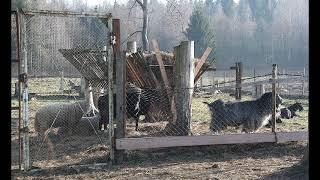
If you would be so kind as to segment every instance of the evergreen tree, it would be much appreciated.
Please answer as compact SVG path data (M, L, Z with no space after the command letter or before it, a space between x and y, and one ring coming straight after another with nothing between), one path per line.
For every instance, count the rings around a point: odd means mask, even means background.
M234 15L234 1L232 0L220 0L220 4L221 3L224 14L228 17L233 17Z
M211 26L210 25L209 20L204 15L202 12L202 7L199 5L197 5L194 10L190 18L190 23L189 21L188 27L184 33L188 40L193 41L194 41L195 50L195 57L200 57L207 47L215 48L214 47L214 32ZM210 53L209 59L209 63L213 61L213 53Z

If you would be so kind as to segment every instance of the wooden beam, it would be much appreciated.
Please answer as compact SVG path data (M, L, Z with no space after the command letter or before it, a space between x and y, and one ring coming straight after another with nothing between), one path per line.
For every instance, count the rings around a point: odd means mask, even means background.
M236 144L255 143L272 142L276 142L275 135L275 133L259 133L255 134L239 134L217 135L195 136L179 136L157 137L131 138L116 139L116 149L136 150L137 149L162 148L167 147L192 146L210 145L223 144ZM288 132L284 133L280 132L276 134L278 137L278 142L297 141L308 140L308 132Z
M212 48L208 47L207 48L200 59L200 61L198 61L196 68L194 70L194 77L196 77L200 70L203 64L204 64L212 50Z
M160 69L161 75L163 80L169 96L171 95L171 91L168 79L167 74L165 70L164 64L162 60L162 55L161 57L159 46L156 40L154 39L153 38L152 42L155 52L157 61L160 67Z
M294 141L299 141L308 140L309 138L308 139L309 133L306 131L301 131L297 132L278 132L276 133L277 137L278 143Z
M169 100L171 103L171 109L173 117L172 121L175 122L177 117L177 112L174 99L173 100L173 95L171 89L171 87L168 80L167 74L165 70L164 64L162 60L162 55L161 57L159 46L156 40L154 39L153 38L152 42L155 52L157 61L159 65L162 78L164 82L167 93Z

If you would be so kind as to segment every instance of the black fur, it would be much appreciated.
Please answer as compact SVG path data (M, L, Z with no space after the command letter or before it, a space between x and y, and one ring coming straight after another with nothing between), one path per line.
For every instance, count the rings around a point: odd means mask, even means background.
M209 104L207 103L209 107L212 112L212 120L210 128L214 131L219 131L224 129L228 126L238 126L243 125L243 131L247 133L256 131L268 122L269 118L272 113L272 94L273 93L269 92L262 95L259 99L251 101L233 102L228 103L224 103L221 99ZM277 109L282 102L282 98L278 95L277 96L276 105Z
M137 132L138 126L139 115L146 115L149 110L151 103L151 98L156 93L153 93L147 90L143 90L138 87L137 87L130 83L131 84L127 87L126 100L126 110L127 118L131 118L132 117L135 119L136 125L135 129ZM99 129L101 130L102 126L103 123L105 128L109 122L108 99L108 95L104 95L99 97L98 102L98 109L100 113ZM115 119L116 111L116 95L113 96L114 100L114 117Z
M297 117L296 111L300 111L304 110L302 104L298 102L294 103L294 104L287 107L291 112L291 118L295 117L296 115Z

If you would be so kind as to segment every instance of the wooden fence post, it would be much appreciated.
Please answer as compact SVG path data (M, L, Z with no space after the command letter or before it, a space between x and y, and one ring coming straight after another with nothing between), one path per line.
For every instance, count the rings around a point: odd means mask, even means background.
M212 72L212 87L215 87L215 75L214 71L210 71Z
M84 77L82 75L80 81L80 86L79 97L85 97L85 92L87 84L87 83ZM104 48L105 52L106 50L106 45Z
M59 90L63 91L64 89L64 74L62 70L61 72L60 85L60 86Z
M126 53L124 50L121 54L117 54L116 57L117 57L116 62L116 84L117 88L116 97L117 101L116 102L116 121L117 126L115 130L116 130L116 134L115 139L125 138L126 126L126 102L125 104L126 98L125 86L126 78L126 62L125 64L126 58ZM125 151L123 150L115 150L115 159L116 163L120 163L124 161Z
M303 71L303 75L302 78L303 76L302 85L302 95L305 95L305 78L306 74L306 70L304 67Z
M226 82L226 72L224 72L224 84L223 82L224 86L225 88Z
M271 66L273 67L272 72L272 118L271 122L272 126L272 132L275 132L276 128L276 92L277 94L276 89L276 82L275 82L277 78L277 66L278 65L274 64Z
M29 147L29 116L28 95L28 85L27 78L28 70L27 49L27 30L26 28L27 24L26 17L24 16L20 16L22 21L21 21L20 25L22 25L22 33L20 30L21 46L21 51L20 51L23 63L21 63L22 67L21 66L23 74L19 74L22 75L19 77L20 82L22 82L23 86L22 90L23 94L23 128L18 130L22 133L22 141L23 139L22 145L23 153L22 151L23 163L23 167L24 171L28 171L30 168ZM19 16L20 12L19 14L18 12L18 18Z
M256 71L254 67L253 71L253 75L254 87L254 97L257 98L257 88L258 88L256 84L255 85L256 79Z
M115 58L114 49L116 49L114 45L114 41L112 40L111 41L108 45L109 45L107 51L108 51L107 56L108 80L108 97L109 103L108 107L109 117L109 134L110 152L110 156L111 164L115 163L114 162L114 152L115 148L114 139L114 126L113 101L114 101L113 96L113 87L114 81L113 77L114 73L113 70L114 66L114 62ZM110 17L108 20L108 27L110 32L112 32L110 38L114 38L113 23L114 22Z
M242 62L236 62L236 65L233 67L230 68L236 71L236 82L235 95L235 99L237 100L241 100L241 87L242 71Z
M179 46L175 47L176 57L176 61L174 69L175 95L176 104L177 110L177 122L176 124L179 128L179 134L176 135L186 136L190 132L191 116L191 100L193 91L194 81L193 67L194 51L194 41L183 41Z

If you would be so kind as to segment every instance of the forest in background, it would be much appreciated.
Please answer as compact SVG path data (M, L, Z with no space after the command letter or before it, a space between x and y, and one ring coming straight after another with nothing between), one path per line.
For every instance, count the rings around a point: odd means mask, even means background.
M272 63L276 63L280 66L290 69L301 69L308 66L309 56L309 2L305 0L266 0L262 1L252 0L239 0L237 3L232 0L206 0L202 1L192 0L171 0L163 1L151 0L148 4L148 11L149 15L148 40L157 39L162 51L172 51L174 46L178 45L181 40L188 40L184 33L189 26L190 21L190 17L196 6L200 6L204 15L207 19L214 32L214 57L217 67L222 68L228 68L233 63L237 61L242 61L245 68L270 68ZM134 33L141 30L142 24L142 11L138 4L133 0L129 0L125 3L121 3L105 0L101 4L94 6L89 6L88 1L80 0L12 0L12 9L19 7L23 7L27 9L62 10L67 10L81 12L89 12L112 13L113 17L121 19L121 34L122 48L126 49L126 40L133 40L137 41L138 47L142 47L141 38L141 33ZM150 50L154 50L150 42ZM197 39L193 39L197 44ZM128 38L133 33L135 34Z

